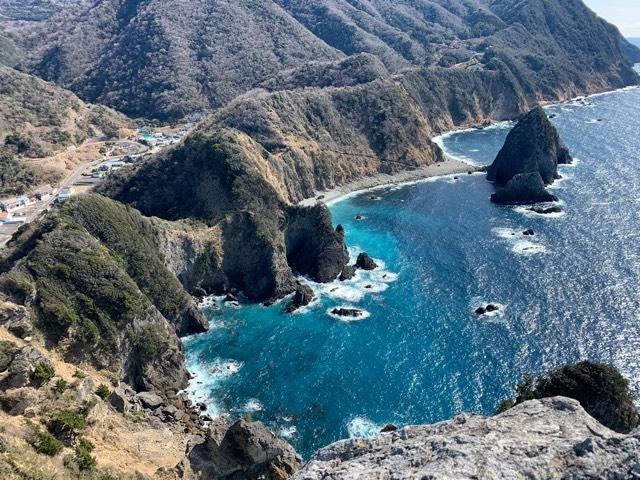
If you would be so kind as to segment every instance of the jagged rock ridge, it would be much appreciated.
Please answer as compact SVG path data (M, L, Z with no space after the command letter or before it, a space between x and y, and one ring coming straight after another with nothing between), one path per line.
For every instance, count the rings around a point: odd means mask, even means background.
M525 402L495 417L464 414L447 421L431 425L411 426L370 439L357 439L342 441L326 447L316 452L309 463L292 478L296 480L333 479L358 479L386 477L394 478L399 474L404 478L484 478L491 479L528 478L596 478L609 479L634 478L640 472L640 435L637 431L627 435L615 433L597 422L585 412L577 401L562 396Z

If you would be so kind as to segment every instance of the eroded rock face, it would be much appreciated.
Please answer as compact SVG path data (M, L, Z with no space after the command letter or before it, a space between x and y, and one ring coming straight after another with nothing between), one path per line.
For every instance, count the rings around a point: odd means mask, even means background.
M292 313L303 307L308 305L315 299L315 295L313 291L309 286L301 284L296 290L293 300L287 309L288 313Z
M510 179L504 187L498 189L491 197L492 202L502 204L523 204L549 202L554 202L558 200L556 196L548 192L546 189L541 176L538 172L525 173L517 174Z
M487 170L487 179L497 183L500 188L492 197L492 201L499 203L506 203L510 204L543 202L556 200L554 196L546 192L545 186L550 184L559 177L557 165L571 163L572 159L567 148L561 140L555 127L551 124L542 108L538 105L521 119L508 135L503 147L492 164Z
M330 212L325 205L319 205L312 207L290 207L289 212L290 221L285 236L288 263L293 270L303 275L308 275L315 281L323 283L333 281L339 276L349 259L345 241L344 229L340 227L334 230L332 225Z
M615 433L599 423L585 412L577 401L563 397L555 397L525 402L500 415L493 417L464 414L447 421L431 425L407 427L372 439L355 439L338 442L318 451L304 468L293 477L298 480L388 478L429 478L433 479L458 478L508 479L515 478L635 478L640 472L640 432L624 435Z
M206 479L259 479L264 480L288 478L301 467L301 459L290 445L274 436L262 423L256 422L250 423L240 420L225 430L226 425L213 425L203 442L192 447L178 469L185 480Z

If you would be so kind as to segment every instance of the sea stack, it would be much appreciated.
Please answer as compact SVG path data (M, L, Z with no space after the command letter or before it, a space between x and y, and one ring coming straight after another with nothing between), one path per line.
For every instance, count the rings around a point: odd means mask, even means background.
M550 184L559 177L557 169L558 164L570 164L572 159L567 148L560 138L556 129L550 122L543 109L539 105L523 117L508 135L505 143L492 164L487 170L487 179L497 184L498 188L491 198L493 202L503 204L528 204L542 202L557 201L557 198L546 190L545 186Z

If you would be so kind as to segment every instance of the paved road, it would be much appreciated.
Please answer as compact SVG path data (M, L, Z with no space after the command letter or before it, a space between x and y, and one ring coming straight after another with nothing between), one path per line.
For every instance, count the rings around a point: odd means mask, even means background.
M69 188L73 186L83 175L87 171L102 163L112 161L119 161L126 155L120 155L111 157L101 158L82 163L60 182L57 189ZM49 209L56 200L57 196L53 194L49 199L41 203L33 205L34 209L31 213L27 214L25 223L29 223L35 220L45 211ZM4 248L14 233L21 226L18 224L4 225L0 224L0 249ZM150 148L137 142L128 141L121 142L128 145L135 145L140 148L136 155L141 155L149 152ZM83 146L103 144L104 142L90 141Z

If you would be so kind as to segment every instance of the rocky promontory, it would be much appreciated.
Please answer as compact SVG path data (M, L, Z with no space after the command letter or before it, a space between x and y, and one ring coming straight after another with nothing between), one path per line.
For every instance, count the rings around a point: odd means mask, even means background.
M640 434L637 430L629 434L619 434L603 426L585 412L578 401L564 397L554 397L527 401L497 416L488 417L472 414L462 414L450 420L431 425L410 426L370 439L354 439L338 442L319 450L305 467L293 477L297 480L389 478L480 478L495 479L528 478L636 478L640 472Z
M545 187L559 178L558 169L558 164L570 164L572 159L567 148L560 138L556 129L550 122L543 109L539 105L523 117L508 135L504 145L491 165L487 168L487 179L497 184L498 188L491 198L495 203L510 204L524 204L557 201L557 197L549 193Z

